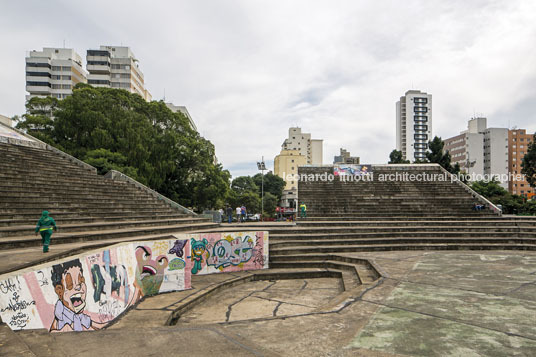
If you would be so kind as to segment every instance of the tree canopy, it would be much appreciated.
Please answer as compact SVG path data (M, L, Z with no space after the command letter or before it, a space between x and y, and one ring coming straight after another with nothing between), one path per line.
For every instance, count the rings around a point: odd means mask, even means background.
M525 175L527 181L531 187L536 187L536 134L535 132L532 142L529 144L527 152L523 158L521 163L522 168L521 173Z
M213 144L203 138L190 126L187 118L181 113L174 113L161 101L147 102L138 95L124 90L108 88L97 88L84 84L78 84L73 90L72 95L60 101L50 97L44 98L33 97L27 104L27 112L19 122L17 128L24 130L41 140L62 150L77 158L97 167L99 173L104 173L111 169L116 169L147 185L153 189L183 205L199 210L215 207L222 204L229 188L230 173L215 162L215 150Z
M390 162L389 160L388 164L408 164L411 162L408 160L404 160L403 157L402 152L398 150L394 149L390 154L389 156L390 158Z

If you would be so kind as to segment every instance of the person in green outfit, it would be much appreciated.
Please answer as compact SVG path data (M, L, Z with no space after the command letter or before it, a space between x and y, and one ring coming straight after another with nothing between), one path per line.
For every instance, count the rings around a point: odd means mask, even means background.
M306 218L306 206L304 202L303 201L299 207L300 209L300 218Z
M57 230L56 224L53 218L49 216L49 212L44 210L41 217L37 223L35 233L37 236L39 232L42 238L43 250L44 253L48 252L49 248L50 241L53 231Z

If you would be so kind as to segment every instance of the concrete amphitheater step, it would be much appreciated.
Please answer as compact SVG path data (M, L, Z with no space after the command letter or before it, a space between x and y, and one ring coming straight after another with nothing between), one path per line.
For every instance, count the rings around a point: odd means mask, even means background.
M217 227L217 223L206 222L199 223L176 225L152 226L142 226L133 228L75 232L69 233L53 233L51 244L55 245L68 243L79 242L105 240L127 238L134 238L140 236L163 234L167 234L175 232L190 231L194 230L198 231ZM0 248L5 249L14 249L19 248L41 246L41 238L34 235L21 236L7 237L0 238Z
M139 220L155 219L162 220L170 220L183 218L186 219L195 217L199 219L195 216L187 216L181 213L162 213L164 214L152 213L154 214L140 215L127 215L111 216L95 217L89 216L81 217L75 214L68 215L68 214L63 215L57 219L54 217L59 227L69 224L93 223L96 222L118 222L123 221L127 222ZM34 227L41 214L32 215L28 215L24 218L12 219L0 219L0 227L26 226L30 226Z
M144 219L125 221L108 222L104 221L90 222L92 223L85 222L83 223L79 222L71 224L61 224L61 232L65 233L100 230L105 229L117 229L137 227L145 227L171 225L193 223L205 223L208 221L204 218L196 217L179 217L181 218L165 219L154 219L150 220ZM8 237L23 236L31 232L35 229L35 225L22 225L16 226L0 227L0 238Z
M473 243L469 242L465 243L458 242L456 243L428 243L380 244L358 245L335 245L326 247L324 246L297 246L282 248L270 248L270 255L282 256L280 255L307 254L334 253L359 252L387 251L410 250L536 250L536 244L496 243L498 244L481 242Z

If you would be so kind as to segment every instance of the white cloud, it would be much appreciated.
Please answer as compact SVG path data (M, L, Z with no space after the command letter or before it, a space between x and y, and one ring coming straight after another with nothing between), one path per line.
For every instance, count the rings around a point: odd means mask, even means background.
M277 154L290 126L297 125L317 138L324 139L324 161L329 163L342 146L361 158L363 162L385 162L395 145L395 101L410 88L420 89L433 94L433 133L445 138L465 129L467 120L476 112L486 115L490 124L496 126L514 125L536 131L534 113L536 94L533 80L536 76L536 52L534 48L536 3L529 1L285 1L214 1L149 2L141 1L97 1L91 2L49 1L33 12L28 7L13 3L0 13L0 30L10 35L0 37L0 46L4 49L0 69L0 112L9 116L24 112L24 52L46 46L61 46L63 38L83 56L88 48L95 48L102 44L121 44L130 46L139 59L147 84L155 99L161 99L165 91L167 100L187 106L202 134L215 144L219 160L236 175L256 173L256 163L263 154L270 161Z

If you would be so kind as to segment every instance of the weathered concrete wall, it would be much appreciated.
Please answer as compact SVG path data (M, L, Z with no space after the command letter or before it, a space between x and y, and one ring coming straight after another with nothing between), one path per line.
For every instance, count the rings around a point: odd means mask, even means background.
M0 317L12 330L45 328L53 332L62 331L79 331L103 328L143 297L165 292L191 289L191 275L268 268L268 232L242 232L238 233L174 234L175 239L126 243L112 246L105 250L99 250L0 276Z

